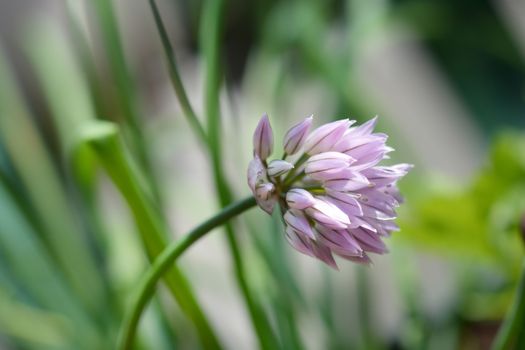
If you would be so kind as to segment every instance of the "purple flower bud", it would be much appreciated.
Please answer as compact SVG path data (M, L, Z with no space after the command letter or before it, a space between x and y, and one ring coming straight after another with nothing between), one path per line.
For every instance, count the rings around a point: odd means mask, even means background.
M300 233L295 231L291 226L287 226L285 231L286 233L285 237L289 243L293 248L306 255L314 257L312 241L309 238L304 236Z
M344 135L338 143L334 145L333 150L339 152L348 154L352 155L349 152L359 147L369 144L373 142L380 142L384 145L387 139L387 135L383 134L376 134L361 136L357 136L349 129Z
M316 239L312 228L308 220L301 211L292 209L285 212L284 219L287 225L293 228L297 232L302 234L312 239Z
M332 268L336 270L339 270L337 265L332 254L332 252L329 247L326 246L315 242L312 242L312 249L314 256L325 263Z
M381 254L387 253L388 251L385 244L377 234L368 230L360 228L351 230L352 236L358 241L360 246L366 251Z
M346 169L339 174L343 175L339 177L335 176L331 177L326 177L324 184L325 188L336 191L343 192L355 191L363 189L371 186L371 184L367 178L362 174L358 172L351 169Z
M392 184L402 177L406 175L413 166L408 164L400 164L392 166L378 166L366 169L361 172L374 186L379 187L387 186Z
M357 196L346 193L339 192L327 189L327 200L336 205L344 211L348 216L352 215L353 216L363 216L363 212L362 207L360 203L355 197Z
M376 143L377 144L364 145L348 152L347 154L351 155L353 157L357 159L353 166L357 169L366 169L374 166L378 164L381 160L385 159L389 159L388 153L389 153L395 150L390 147Z
M273 144L273 134L272 129L266 112L262 117L258 124L256 128L253 136L253 140L254 154L260 158L261 160L265 161L272 152Z
M316 202L313 206L306 209L306 214L320 224L330 228L338 230L347 228L350 223L348 216L340 209L335 205L326 201L317 198Z
M286 202L290 208L299 209L304 209L314 205L316 201L311 193L303 189L297 188L293 188L288 191L286 195Z
M290 170L294 168L294 166L290 163L283 160L272 160L268 165L267 174L271 177L277 177L282 175L286 173Z
M305 141L304 148L305 153L311 155L323 152L330 151L331 149L341 138L350 125L354 122L347 119L343 119L320 126L311 133Z
M335 253L339 256L345 259L359 264L366 265L371 265L372 263L372 261L369 256L365 253L362 254L362 256L350 256L338 253Z
M328 247L336 253L341 254L348 256L362 256L363 251L358 242L344 230L339 231L330 229L324 226L319 225L316 229L318 233L318 237L319 241Z
M351 157L345 154L337 152L324 152L313 156L308 159L305 169L305 173L312 178L318 180L322 181L327 179L327 177L332 176L349 167L355 160Z
M375 116L375 117L371 119L357 127L353 128L350 130L353 137L357 136L361 136L370 135L377 124L378 116Z
M284 151L289 155L293 155L301 148L305 141L308 133L312 124L313 116L311 116L289 129L284 138Z

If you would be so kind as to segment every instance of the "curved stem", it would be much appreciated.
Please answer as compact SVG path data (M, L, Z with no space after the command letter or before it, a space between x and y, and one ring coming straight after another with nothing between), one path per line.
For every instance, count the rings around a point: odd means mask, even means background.
M118 349L131 349L133 340L141 314L150 299L153 295L157 282L168 269L176 260L181 255L194 243L213 229L223 224L234 217L255 206L257 201L252 197L247 198L234 203L226 207L219 213L195 228L182 238L172 243L166 248L162 252L155 260L144 277L140 285L138 293L132 304L132 307L126 315L119 335L118 344Z
M525 325L525 260L522 267L522 271L519 283L512 306L505 318L503 323L500 327L498 334L492 346L492 350L505 350L516 349L519 347L515 346L516 338L524 329Z

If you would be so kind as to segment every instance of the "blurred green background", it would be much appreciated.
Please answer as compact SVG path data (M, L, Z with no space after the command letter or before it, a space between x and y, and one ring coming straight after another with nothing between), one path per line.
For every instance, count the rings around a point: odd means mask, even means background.
M251 155L251 135L262 112L268 112L274 129L277 150L287 127L313 113L316 125L344 116L361 122L379 114L379 131L389 133L389 144L396 148L391 161L414 163L416 168L400 184L406 199L398 220L402 229L387 241L391 254L374 257L374 266L364 267L342 262L339 273L295 252L285 243L280 219L254 210L192 248L158 291L141 322L137 349L255 348L278 349L488 349L513 298L524 254L525 176L525 2L509 0L281 0L223 1L159 0L157 21L147 0L0 0L0 349L114 349L119 324L149 260L166 244L207 218L231 200L249 194L244 173ZM173 88L178 83L172 64L176 64L189 101L181 105ZM196 135L193 115L215 139L208 144Z

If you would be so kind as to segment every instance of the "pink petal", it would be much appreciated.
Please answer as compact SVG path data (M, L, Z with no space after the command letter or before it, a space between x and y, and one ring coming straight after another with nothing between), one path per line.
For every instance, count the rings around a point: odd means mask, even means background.
M304 254L314 257L313 247L311 242L308 238L297 232L290 227L287 227L285 236L290 245L295 249Z
M296 153L303 145L305 141L311 126L313 118L312 115L301 122L295 125L289 129L284 138L284 150L288 155L292 155Z
M315 204L315 199L311 193L303 189L297 188L293 188L288 191L286 195L286 202L290 208L299 209L304 209L311 206Z
M285 212L284 219L287 225L293 228L297 232L303 234L311 239L315 240L315 236L312 228L309 223L307 219L301 211L292 209Z
M307 216L309 216L320 224L333 229L345 229L350 223L348 216L340 209L335 205L326 201L317 198L316 202L313 206L306 209Z
M323 125L314 130L309 136L306 140L304 146L305 153L312 155L315 154L328 151L338 142L348 128L353 122L351 122L347 119L343 119Z
M264 161L272 153L273 143L273 134L272 130L267 114L263 114L263 115L256 128L253 136L253 140L254 154Z

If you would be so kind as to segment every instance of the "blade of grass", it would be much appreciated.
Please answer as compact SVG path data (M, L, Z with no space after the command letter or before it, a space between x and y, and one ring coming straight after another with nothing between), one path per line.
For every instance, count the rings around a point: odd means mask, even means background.
M57 23L46 17L40 17L32 20L25 33L24 47L42 90L49 103L63 151L63 156L69 161L77 141L79 125L86 121L95 119L96 115L87 85L83 76L72 53L69 41Z
M97 310L100 301L103 297L103 289L100 282L100 277L93 258L85 247L86 243L79 233L78 226L75 222L58 175L49 158L44 145L27 112L23 103L17 93L16 87L3 60L3 56L0 51L0 111L0 136L4 142L13 162L14 167L18 173L32 203L37 211L38 222L45 233L44 238L51 249L67 279L84 304L91 310Z
M101 82L98 76L93 54L90 50L87 33L85 33L82 27L82 20L85 15L85 4L74 0L64 0L68 32L76 59L85 77L97 116L101 116L105 114L106 105L102 95Z
M148 184L158 204L161 205L161 193L155 178L154 170L152 166L149 152L140 121L140 110L138 104L138 95L136 87L126 61L118 29L118 25L111 0L96 0L91 2L95 9L102 34L102 38L109 61L114 77L120 102L127 125L129 129L124 129L129 132L130 140L134 150L138 157L139 163L148 180Z
M2 311L0 314L0 329L3 334L16 339L29 347L37 347L40 349L66 349L72 344L68 344L68 336L67 325L64 319L58 314L42 310L36 308L20 302L6 291L0 288L0 308ZM33 330L30 332L26 331L29 329Z
M157 29L159 33L164 52L166 57L166 61L170 76L171 83L184 113L195 134L203 144L207 144L207 138L206 133L195 113L190 103L179 74L173 49L171 45L170 41L157 6L155 0L149 0L149 2L154 18Z
M115 124L107 122L97 122L83 127L84 137L84 144L92 150L123 196L130 208L137 225L145 250L150 261L154 260L156 256L162 252L166 245L165 237L167 236L165 225L150 199L146 194L141 183L138 168L133 162L130 156L126 151ZM189 283L185 276L177 266L173 266L165 276L164 281L186 315L194 323L203 347L207 349L220 349L221 347L215 334L204 313L201 309L192 291Z
M522 265L522 270L520 278L513 302L499 330L496 338L491 348L494 350L501 350L522 349L524 344L524 338L523 334L525 326L525 260Z
M76 206L78 215L88 235L88 240L100 267L100 280L104 286L105 296L97 302L99 321L103 328L114 335L116 331L115 327L119 312L108 273L106 261L107 254L105 233L102 227L100 218L96 209L94 185L95 171L94 161L89 153L79 154L75 153L76 146L79 136L79 128L84 122L97 119L88 87L73 54L69 41L57 23L46 17L41 17L31 20L24 42L26 51L33 69L51 110L51 115L57 128L61 146L67 179L74 178L74 185L69 181L70 186L71 200Z
M36 237L36 234L29 223L25 218L4 184L0 181L0 248L19 285L42 306L61 314L71 323L70 334L71 347L75 344L81 345L83 349L91 349L100 348L104 341L73 295L69 291L61 277L63 272L57 270L46 249Z

